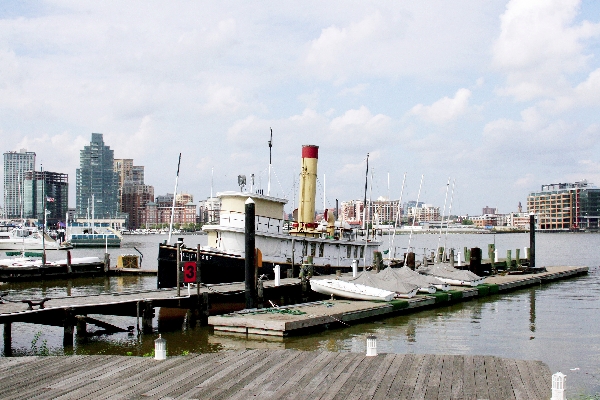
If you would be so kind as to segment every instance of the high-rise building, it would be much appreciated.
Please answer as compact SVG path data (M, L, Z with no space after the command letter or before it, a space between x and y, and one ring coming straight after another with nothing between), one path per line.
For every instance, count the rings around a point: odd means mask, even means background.
M45 171L30 171L25 174L24 187L24 216L27 218L36 218L41 223L44 218L44 200L46 200L47 222L49 226L53 225L60 221L65 221L68 208L68 174Z
M25 149L21 149L19 152L11 151L4 153L4 209L6 218L17 218L21 217L24 198L24 179L26 172L35 170L35 164L36 152L29 152Z
M142 221L144 217L146 204L154 200L154 187L144 184L144 166L135 166L132 159L114 159L114 170L118 178L118 200L120 213L128 213L128 229L139 229L142 225Z
M76 207L78 216L82 217L93 214L93 218L115 218L119 213L117 200L118 190L118 179L117 175L114 171L114 151L104 144L102 133L92 133L92 138L89 146L85 146L83 150L80 150L80 167L76 171Z

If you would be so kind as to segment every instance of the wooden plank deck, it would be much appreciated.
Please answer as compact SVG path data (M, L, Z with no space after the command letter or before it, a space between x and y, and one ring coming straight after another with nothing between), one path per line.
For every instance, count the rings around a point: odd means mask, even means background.
M272 399L288 398L301 399L445 399L548 399L551 395L551 373L546 365L538 361L513 360L491 356L477 356L414 354L381 354L373 358L358 353L306 352L294 350L247 350L174 357L161 362L150 358L118 356L64 356L9 358L0 359L0 397L4 399L142 399L244 399L249 398Z

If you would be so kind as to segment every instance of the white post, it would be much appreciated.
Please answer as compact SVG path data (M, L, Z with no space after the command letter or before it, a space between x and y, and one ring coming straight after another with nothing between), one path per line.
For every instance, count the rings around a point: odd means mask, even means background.
M566 375L562 374L560 371L552 375L552 396L551 400L566 400L565 393L564 394L566 379Z
M457 254L457 264L459 267L462 266L462 258L460 250Z
M276 265L274 266L275 282L275 287L280 286L280 265Z
M352 276L355 277L357 276L358 268L358 260L353 260L352 263Z
M376 337L370 334L367 338L367 347L366 356L369 357L373 356L377 356L377 348Z
M166 340L162 338L160 334L159 335L158 339L155 340L155 360L165 360L166 358Z
M498 255L498 251L496 248L494 251L494 262L497 263L499 262Z

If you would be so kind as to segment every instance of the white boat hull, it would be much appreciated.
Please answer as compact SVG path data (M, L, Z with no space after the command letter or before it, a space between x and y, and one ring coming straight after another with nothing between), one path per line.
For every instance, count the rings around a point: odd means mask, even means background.
M397 293L363 285L337 280L322 279L318 280L311 279L310 284L313 291L326 295L330 295L359 300L367 300L390 301L396 297Z

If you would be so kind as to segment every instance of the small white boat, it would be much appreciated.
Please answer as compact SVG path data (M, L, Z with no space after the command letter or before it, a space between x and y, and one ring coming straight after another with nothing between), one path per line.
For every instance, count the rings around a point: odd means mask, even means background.
M327 279L310 279L311 290L323 294L330 295L359 300L370 300L389 301L393 300L397 293L390 291L363 285L339 280Z

